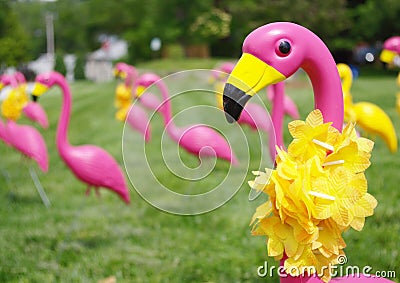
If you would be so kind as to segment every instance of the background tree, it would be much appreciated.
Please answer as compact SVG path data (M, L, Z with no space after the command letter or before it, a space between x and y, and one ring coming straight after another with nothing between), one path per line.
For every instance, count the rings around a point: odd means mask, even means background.
M400 23L397 18L400 13L400 0L327 0L323 1L305 0L301 1L281 0L193 0L189 1L179 0L121 0L117 1L101 0L61 0L51 3L32 1L11 1L13 9L24 28L12 33L24 39L23 30L27 33L29 45L18 44L27 48L24 56L36 58L46 51L44 16L47 11L52 11L55 15L56 51L63 53L85 53L100 48L99 35L104 34L114 34L126 40L129 45L129 57L125 59L130 63L151 59L153 54L149 46L152 38L159 37L162 41L164 47L172 44L185 46L197 43L205 43L211 45L212 56L236 57L240 55L242 42L246 35L258 26L275 21L291 21L302 25L312 30L326 42L331 51L335 54L343 52L351 54L352 50L357 43L364 42L371 44L396 34L400 29ZM1 21L9 21L5 26L15 25L9 12L9 5L5 4L5 8L0 11ZM4 38L3 52L8 47L7 53L15 51L8 39Z
M11 8L7 2L2 2L2 7L0 10L0 61L2 65L11 66L16 66L25 61L29 59L28 46L28 37L18 19L15 13Z

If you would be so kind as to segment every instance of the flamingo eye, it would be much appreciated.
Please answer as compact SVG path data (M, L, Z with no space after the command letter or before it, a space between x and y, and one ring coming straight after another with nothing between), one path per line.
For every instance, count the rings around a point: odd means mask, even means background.
M289 42L287 40L284 40L280 41L277 47L277 51L278 55L283 57L288 55L289 54L291 50L291 46Z

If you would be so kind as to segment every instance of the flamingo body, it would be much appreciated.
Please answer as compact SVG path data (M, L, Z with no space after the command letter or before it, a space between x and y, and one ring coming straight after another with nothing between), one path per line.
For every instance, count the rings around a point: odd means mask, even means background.
M63 99L61 114L57 129L57 141L56 139L57 148L62 159L78 179L86 183L88 188L93 187L97 188L102 187L106 188L118 194L126 203L130 203L129 190L122 172L118 164L112 156L103 149L97 146L91 145L74 146L70 145L67 136L67 132L70 118L72 101L70 89L66 80L62 75L56 72L39 74L36 79L36 84L32 95L39 96L49 88L57 84L62 89Z
M121 196L123 200L129 203L129 196L122 171L119 169L119 165L111 155L101 148L93 145L83 145L79 146L71 146L64 148L60 154L62 158L77 178L83 182L88 184L88 186L109 188Z
M48 172L48 157L47 148L44 140L41 134L33 127L26 125L19 125L11 120L6 123L6 134L13 147L24 155L36 162L43 172Z
M24 108L23 107L23 112L26 117L31 120L38 123L42 128L47 129L49 126L48 118L46 113L43 108L39 103L35 102L28 102Z
M126 121L131 127L132 128L143 134L145 141L145 142L149 142L151 139L151 128L150 128L148 119L146 119L147 115L143 108L141 108L137 103L133 103L130 108L129 113L126 117Z
M376 135L383 139L389 149L393 153L397 151L397 136L392 122L388 116L381 108L374 104L369 102L358 102L353 105L352 110L355 115L355 121L359 127L368 133L372 135Z
M207 126L203 125L193 125L182 129L179 140L178 139L178 144L188 152L192 154L200 156L209 157L215 156L218 158L226 160L230 162L235 165L239 164L238 163L237 159L232 153L229 146L224 138L217 133L211 128Z

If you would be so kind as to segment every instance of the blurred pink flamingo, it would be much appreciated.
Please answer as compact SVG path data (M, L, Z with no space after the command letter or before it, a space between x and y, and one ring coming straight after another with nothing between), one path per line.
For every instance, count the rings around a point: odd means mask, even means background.
M26 117L31 120L38 123L42 128L47 129L49 125L47 115L46 113L40 104L33 101L27 101L26 105L23 108L23 112ZM18 86L22 92L26 93L27 95L27 89L26 80L24 74L18 71L14 73L15 80L16 78L18 85Z
M383 49L380 55L380 60L384 63L388 65L390 67L400 67L400 36L392 36L384 41L383 45ZM396 109L399 115L400 113L400 92L397 92L396 97ZM399 71L396 82L399 87L400 87L400 73Z
M19 100L19 94L16 89L13 89L8 96L3 102L1 106L2 115L7 119L7 123L3 127L6 144L8 143L17 150L21 152L25 156L36 161L36 162L43 172L48 172L48 158L47 147L43 138L39 132L34 127L27 125L19 125L15 122L19 117L22 109ZM2 85L5 86L10 84L13 88L17 86L16 80L10 75L2 75L0 79Z
M7 124L1 124L0 126L2 133L2 139L8 144L27 157L34 160L39 166L43 172L48 172L48 157L47 148L42 136L35 128L27 125L19 125L14 122L20 117L22 110L24 98L21 98L21 94L18 89L14 88L9 93L1 105L1 110L2 114L7 120ZM46 207L50 206L50 202L33 167L29 167L30 175L39 194L43 202ZM1 78L1 86L12 84L15 86L15 79L7 75L3 75Z
M296 105L292 99L284 93L284 82L277 83L283 85L278 88L282 88L283 94L283 113L289 116L293 119L296 120L300 118L300 116ZM272 85L267 88L267 97L269 101L273 103L274 99L275 91L275 89L273 85Z
M180 128L175 125L172 119L172 107L167 87L160 77L152 73L144 73L137 81L136 85L139 87L146 88L153 84L155 84L160 90L164 101L158 108L154 109L160 112L164 118L164 124L167 132L176 143L188 152L195 155L200 156L200 155L205 157L212 156L229 161L232 165L237 165L238 161L226 140L217 132L213 129L207 126L199 124L192 125ZM146 97L148 93L139 96L141 97Z
M9 145L9 142L7 138L6 129L6 125L4 124L2 120L0 120L0 140L2 140L5 144Z
M115 75L118 77L125 78L124 84L117 86L116 93L116 97L115 106L119 109L116 115L117 119L124 121L126 120L133 129L138 131L143 134L146 142L150 141L151 137L151 130L148 117L146 112L136 103L132 103L132 90L134 82L138 75L136 69L132 66L122 62L118 62L115 67ZM130 115L126 115L131 107Z
M54 72L40 74L36 78L36 82L32 94L35 98L41 95L49 88L56 85L61 88L63 96L62 109L60 115L57 131L56 146L61 157L77 178L88 185L86 192L88 194L93 186L98 194L99 187L107 188L116 193L129 205L130 199L129 190L124 177L123 173L115 159L107 152L102 148L92 145L72 146L68 140L68 127L70 120L72 101L71 92L68 84L66 80L60 73Z

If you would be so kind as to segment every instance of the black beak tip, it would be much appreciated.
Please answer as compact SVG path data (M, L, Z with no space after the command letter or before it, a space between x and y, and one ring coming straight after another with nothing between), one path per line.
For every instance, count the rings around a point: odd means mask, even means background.
M239 119L244 107L244 106L251 97L252 96L248 95L243 91L239 89L231 84L227 83L224 88L223 103L225 114L226 119L229 123L233 123Z
M38 98L38 96L32 94L31 96L32 100L32 101L37 102Z
M226 112L225 111L225 115L227 122L231 124L237 121L237 119L236 119Z
M242 111L243 109L243 107L234 100L232 99L228 96L224 95L223 98L223 103L226 120L230 123L233 123L239 119Z

